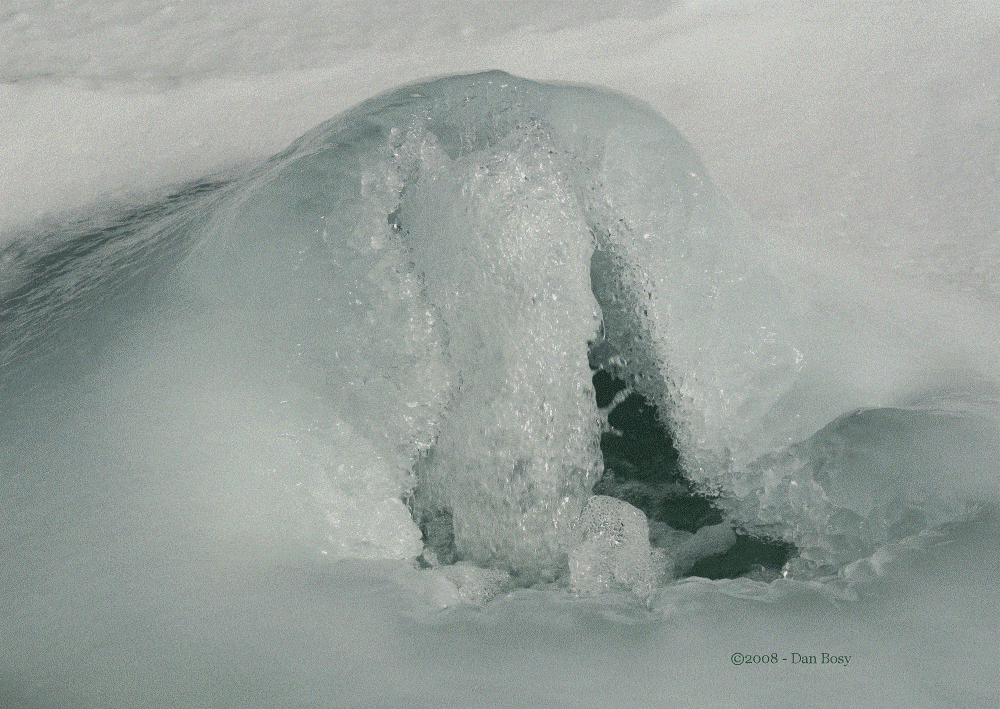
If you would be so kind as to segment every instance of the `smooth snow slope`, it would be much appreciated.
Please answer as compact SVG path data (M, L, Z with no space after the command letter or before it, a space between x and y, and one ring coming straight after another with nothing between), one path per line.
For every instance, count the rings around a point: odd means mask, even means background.
M20 707L187 706L720 706L996 706L998 568L996 518L955 530L951 545L915 554L852 603L790 588L774 603L756 603L687 583L657 597L655 620L626 597L578 601L541 589L523 590L485 606L434 611L456 588L400 562L329 562L291 542L285 525L303 503L269 478L273 414L228 362L243 350L237 326L227 352L190 348L198 313L187 319L149 323L106 358L85 381L21 413L15 437L0 441L6 497L0 499L5 567L0 592L0 705ZM749 212L777 272L808 286L816 308L948 353L956 373L995 376L998 368L997 93L998 12L992 3L628 3L612 14L599 3L390 3L377 7L299 2L277 13L264 3L18 3L0 17L0 239L44 232L49 217L107 200L143 201L140 194L274 154L312 127L376 93L425 76L497 68L536 80L589 82L639 97L680 128L703 158L715 182ZM980 500L997 502L995 470L971 475L962 490ZM792 654L823 655L852 656L849 666L790 664ZM736 651L791 658L774 666L731 664ZM153 342L157 357L133 356Z

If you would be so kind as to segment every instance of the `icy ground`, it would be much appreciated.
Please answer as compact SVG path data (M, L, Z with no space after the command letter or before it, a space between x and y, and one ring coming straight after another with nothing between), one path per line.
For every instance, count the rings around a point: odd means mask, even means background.
M479 605L460 602L460 585L404 561L332 560L291 540L281 524L298 509L267 474L275 452L258 434L270 413L227 361L244 350L237 326L226 350L192 348L190 333L211 330L191 312L188 320L150 322L78 381L39 384L37 400L4 417L0 607L0 705L16 707L193 706L441 707L464 706L846 706L995 707L998 575L995 469L979 467L943 480L948 489L988 505L983 518L950 529L949 544L903 555L852 602L776 582L772 601L745 599L740 584L685 581L660 591L647 605L625 592L582 599L540 585ZM638 97L679 128L696 148L714 182L746 211L774 271L801 285L810 272L817 311L858 320L858 330L845 331L844 350L862 351L873 326L906 335L906 346L943 361L910 373L930 387L951 367L956 391L964 391L971 371L988 383L998 372L998 86L998 13L994 3L628 2L612 13L601 2L389 3L375 8L344 3L180 2L92 2L17 2L0 16L0 239L14 240L71 211L120 199L141 204L148 193L275 154L319 123L384 90L429 76L499 68L534 80L584 82ZM900 373L887 358L858 371L859 390ZM779 656L777 665L732 665L734 652ZM852 657L848 666L792 662L793 655ZM21 276L7 268L0 275L4 292ZM156 357L131 356L154 342Z

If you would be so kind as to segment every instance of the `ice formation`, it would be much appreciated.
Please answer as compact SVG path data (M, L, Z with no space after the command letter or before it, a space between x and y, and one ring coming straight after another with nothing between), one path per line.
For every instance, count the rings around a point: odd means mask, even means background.
M686 250L716 217L710 187L692 150L660 116L629 99L583 88L545 86L497 72L425 83L376 98L305 136L237 190L227 213L203 236L187 268L190 280L217 288L240 272L231 292L250 288L256 309L274 315L283 353L295 351L292 360L273 364L289 373L283 385L314 401L311 421L290 424L310 431L294 431L305 481L329 519L327 547L337 553L356 554L359 535L373 554L412 556L412 547L400 543L399 521L360 531L358 519L386 519L395 499L406 498L416 518L448 519L454 549L435 552L510 570L526 579L551 579L563 572L579 516L601 469L599 417L590 380L589 351L602 336L621 351L617 360L631 378L656 374L646 388L663 385L648 310L653 287L641 265L646 256L640 244L655 241ZM361 455L369 464L344 468Z
M421 559L434 567L466 562L444 573L456 596L482 601L512 577L521 585L562 579L585 593L624 587L644 595L654 583L734 545L734 529L786 540L802 551L790 570L806 577L833 573L892 544L969 514L971 498L996 499L997 372L980 363L963 364L968 386L947 390L956 366L946 350L911 341L907 325L818 305L773 272L770 257L718 199L694 151L665 119L633 99L582 87L545 85L493 72L426 82L384 94L319 127L246 176L197 183L163 208L137 212L134 222L81 254L67 246L64 258L93 261L95 267L58 270L58 260L22 257L10 246L4 258L57 270L59 277L11 282L5 292L4 387L16 391L26 362L40 361L52 328L21 327L26 317L57 324L71 312L130 311L140 299L168 323L140 336L169 348L175 361L238 381L255 423L247 428L292 525L333 557ZM608 424L595 401L591 367L612 373L649 403L673 438L686 479L724 511L727 521L687 532L671 530L625 502L591 494L604 469L599 441ZM165 361L152 358L134 377L156 376ZM37 300L50 315L23 306ZM472 573L468 563L500 575Z
M616 589L626 589L640 596L647 596L653 588L654 578L648 521L642 511L619 499L596 494L589 499L581 515L579 523L580 540L569 552L569 578L571 587L579 593L594 594Z
M628 98L578 87L541 85L497 72L439 80L394 91L316 129L271 162L239 193L237 211L220 231L240 238L205 237L199 253L215 248L231 259L253 259L256 273L294 272L287 285L309 320L292 334L296 355L289 377L342 419L378 464L395 471L396 487L340 489L359 510L382 508L401 495L417 518L437 518L450 542L436 551L532 579L552 579L564 570L584 505L602 468L598 442L601 429L587 362L613 372L653 405L674 438L685 474L703 493L717 495L733 526L786 539L804 551L798 568L827 573L890 542L966 514L970 485L954 481L990 479L991 455L958 450L996 451L996 408L988 370L957 397L934 391L941 352L912 345L899 322L850 323L839 313L818 313L806 294L776 276L748 228L733 223L691 148L663 118ZM370 543L380 553L401 553L397 522ZM330 539L358 535L353 525L334 525ZM922 371L924 393L914 392L913 371ZM387 478L371 464L362 475Z

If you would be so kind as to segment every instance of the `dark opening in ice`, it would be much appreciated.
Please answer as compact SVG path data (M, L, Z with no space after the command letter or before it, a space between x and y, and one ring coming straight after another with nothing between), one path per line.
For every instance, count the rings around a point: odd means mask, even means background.
M598 407L606 412L609 429L601 435L601 450L605 467L604 474L594 487L594 494L616 497L643 511L650 522L651 535L655 535L658 522L677 530L695 532L704 527L721 523L724 517L713 505L710 497L698 491L684 475L669 429L660 421L655 408L643 396L629 388L627 383L613 373L592 363L595 368L593 379ZM773 575L795 554L795 546L786 542L737 532L735 544L726 551L697 560L685 575L712 579L733 578L753 573Z
M592 360L593 382L598 407L605 414L609 429L602 433L600 445L605 471L594 487L593 494L618 498L641 510L649 520L652 539L665 525L672 529L694 533L702 528L723 523L723 515L713 504L713 498L696 488L685 476L669 428L662 423L653 405L613 372ZM698 559L683 575L712 579L735 578L747 575L766 578L777 576L784 564L796 554L796 547L791 543L737 530L735 543L724 552ZM425 567L454 563L462 559L456 549L450 509L415 506L409 501L426 550L418 561Z

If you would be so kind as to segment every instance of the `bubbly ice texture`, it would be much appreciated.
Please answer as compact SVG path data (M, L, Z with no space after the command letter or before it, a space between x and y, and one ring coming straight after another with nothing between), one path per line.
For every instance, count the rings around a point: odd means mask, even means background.
M887 322L811 302L803 283L775 274L772 258L715 193L694 151L665 119L633 99L584 87L547 85L491 72L425 82L378 96L318 128L249 173L199 182L97 241L79 235L56 257L35 257L26 245L7 248L15 276L8 287L4 371L10 391L32 381L53 347L50 329L71 331L80 315L112 320L120 311L142 323L129 346L147 353L127 376L142 382L191 352L239 394L232 405L252 414L249 445L277 501L274 524L307 538L334 557L412 559L424 550L417 522L429 516L447 520L457 558L510 572L527 584L565 577L571 552L579 561L583 507L603 467L598 443L602 425L590 379L590 359L614 371L651 402L674 436L685 474L724 509L731 525L793 541L802 553L791 570L804 577L829 574L879 548L967 516L977 501L996 500L997 406L995 361L961 361L943 345L909 340L905 322ZM48 258L69 265L41 285L15 275ZM165 316L166 328L131 312L139 299ZM610 576L647 578L649 560L639 553L632 568Z
M311 132L234 190L212 228L207 229L184 268L188 281L224 291L212 295L229 309L249 296L248 308L265 315L265 331L276 333L275 351L287 359L262 365L265 372L286 370L280 384L317 408L292 427L308 428L309 450L303 449L304 431L295 432L304 479L328 524L325 546L336 555L413 556L420 550L399 498L408 499L416 517L443 511L451 516L457 554L480 565L504 567L525 578L551 580L564 572L576 521L602 466L599 449L600 421L589 376L588 351L603 337L624 374L666 402L662 361L647 304L653 294L641 243L657 243L666 252L700 242L720 243L728 230L697 157L675 130L659 116L634 100L584 88L541 85L497 72L422 83L379 97Z
M615 589L626 589L641 597L649 596L655 580L650 545L648 522L643 512L623 501L609 496L595 495L589 499L580 516L579 525L580 540L569 553L569 575L571 588L580 593L597 594Z
M492 73L411 87L375 100L318 130L249 176L220 179L207 196L193 184L176 212L140 211L100 249L18 243L5 253L4 358L3 482L3 692L47 697L56 705L209 703L268 706L369 702L450 706L439 685L465 688L471 705L494 706L508 694L471 676L535 683L548 705L574 705L560 681L568 677L606 701L679 704L678 696L712 696L721 706L739 690L787 703L790 690L816 684L827 704L842 700L843 682L813 675L724 675L730 650L775 634L816 648L867 651L865 673L845 682L892 700L990 703L988 655L942 665L935 644L911 631L953 605L965 612L964 638L991 647L989 573L996 565L995 525L961 527L956 551L903 569L903 580L868 606L815 609L828 586L808 579L828 572L862 590L908 551L908 541L960 514L966 502L995 501L995 362L899 319L837 301L811 301L807 276L770 269L775 260L720 206L690 149L662 119L628 99L580 88L543 86ZM505 572L462 563L420 573L407 562L422 549L409 509L442 507L483 527L455 524L456 543L477 563L511 567L540 581L581 550L572 529L596 469L583 466L599 426L585 395L591 341L668 419L691 477L718 492L733 522L796 540L805 561L776 583L685 581L654 590L646 606L614 594L575 600L542 585L494 598L508 587ZM465 277L437 267L439 260L492 266L481 283L504 283L516 315L485 298L468 301L518 337L534 323L530 289L548 287L572 302L536 305L553 322L541 342L453 341L450 329L474 336L478 323L459 307ZM410 622L407 604L479 603L493 597L486 610ZM680 562L726 545L731 524L671 546ZM880 688L885 663L898 673L919 662L936 684ZM551 398L560 403L556 443L532 427L557 414L517 408ZM569 268L550 270L548 246L531 227L542 223L558 235ZM519 486L475 488L472 474L496 475L521 463ZM348 560L326 564L301 560L301 539ZM510 440L477 430L483 421L508 423ZM516 204L486 203L484 195L517 195ZM497 382L518 382L494 397L484 391ZM464 145L457 127L483 125ZM518 100L499 100L489 87L500 85ZM916 621L900 620L898 607L917 609ZM428 648L450 647L445 667ZM536 462L510 452L530 443ZM486 463L472 454L496 443ZM501 121L480 120L499 104ZM583 312L588 324L558 320ZM668 622L648 623L648 608ZM637 665L649 683L633 683Z

